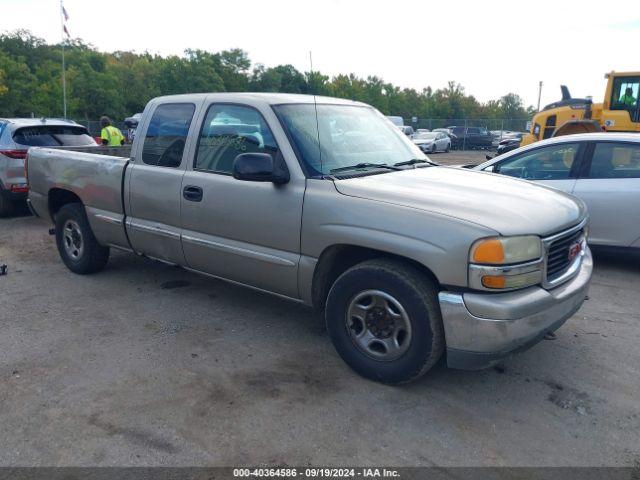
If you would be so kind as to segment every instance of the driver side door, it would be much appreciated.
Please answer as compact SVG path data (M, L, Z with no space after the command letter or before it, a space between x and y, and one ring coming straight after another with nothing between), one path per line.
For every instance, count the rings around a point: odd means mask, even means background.
M492 172L541 183L571 194L575 186L583 155L584 144L576 143L560 143L552 145L531 149L498 162L493 165Z

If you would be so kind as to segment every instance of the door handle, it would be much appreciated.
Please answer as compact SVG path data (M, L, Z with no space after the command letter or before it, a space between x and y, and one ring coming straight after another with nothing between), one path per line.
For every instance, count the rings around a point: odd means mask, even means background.
M183 188L183 197L189 201L198 202L202 201L203 196L203 192L202 188L196 186L188 185Z

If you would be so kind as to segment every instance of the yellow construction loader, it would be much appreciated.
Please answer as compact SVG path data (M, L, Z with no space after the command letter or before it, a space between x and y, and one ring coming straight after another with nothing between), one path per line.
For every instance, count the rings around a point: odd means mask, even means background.
M603 103L593 103L591 99L572 98L566 85L561 86L562 100L546 106L541 111L534 115L529 132L522 137L521 146L529 144L543 139L569 134L606 131L611 132L633 132L640 133L640 72L611 72L606 74L607 84Z

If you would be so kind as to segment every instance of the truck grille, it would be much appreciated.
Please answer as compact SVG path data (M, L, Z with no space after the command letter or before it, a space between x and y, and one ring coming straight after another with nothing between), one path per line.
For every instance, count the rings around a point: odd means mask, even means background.
M583 228L555 240L548 246L547 266L547 282L551 282L563 275L567 270L572 262L573 259L570 258L570 248L583 237L584 233Z

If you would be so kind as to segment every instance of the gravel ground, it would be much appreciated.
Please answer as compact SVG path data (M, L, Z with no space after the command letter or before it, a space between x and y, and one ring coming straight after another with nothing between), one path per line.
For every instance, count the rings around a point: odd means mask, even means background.
M442 152L428 155L430 159L438 163L445 165L479 164L487 160L486 156L488 155L492 157L496 155L496 153L492 151L473 150L463 151L452 150L446 153Z
M8 264L8 274L0 277L0 466L208 465L286 464L290 465L499 466L630 466L640 464L640 256L627 253L598 253L589 302L557 332L556 340L548 340L490 370L472 372L450 370L441 365L415 384L393 388L366 381L349 370L333 350L320 317L303 306L115 251L105 272L84 277L71 274L60 261L45 223L28 216L0 220L0 263Z

